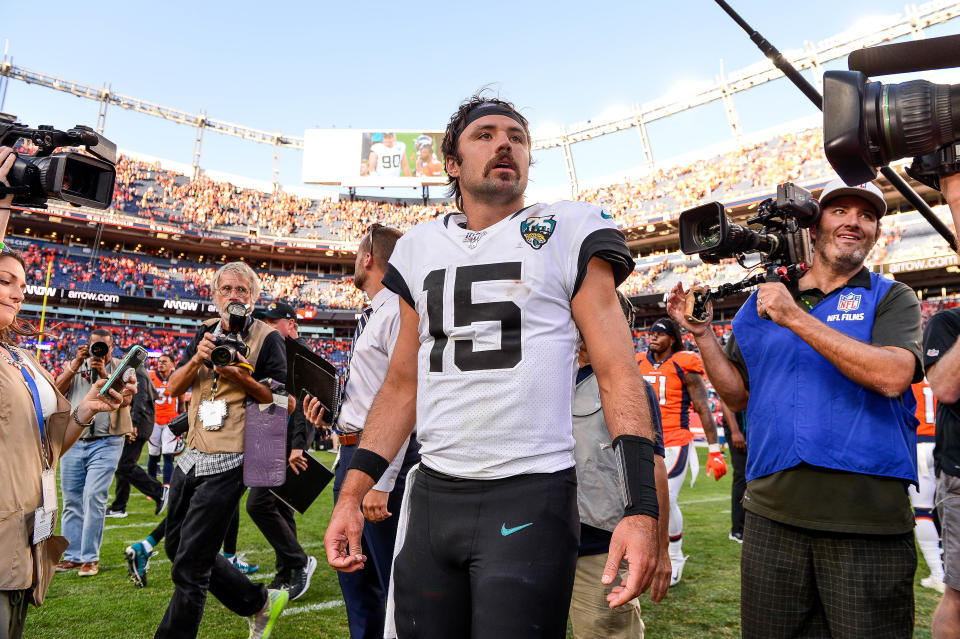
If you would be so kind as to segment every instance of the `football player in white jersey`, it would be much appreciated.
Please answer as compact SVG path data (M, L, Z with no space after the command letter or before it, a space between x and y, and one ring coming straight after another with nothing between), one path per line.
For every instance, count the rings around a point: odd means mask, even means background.
M401 296L401 328L386 379L372 406L324 540L329 564L342 572L362 569L366 560L361 551L362 500L416 424L423 462L410 473L400 519L387 624L400 637L564 637L577 556L578 532L571 409L576 370L575 345L579 331L590 352L622 480L625 515L614 531L602 583L612 585L622 557L629 562L628 578L607 595L612 608L624 604L649 587L657 565L657 497L654 477L653 428L642 380L634 363L632 339L614 289L634 268L623 234L600 208L576 201L522 206L530 161L530 138L526 119L507 102L474 96L451 117L442 147L451 188L461 211L416 227L398 241L383 283Z
M384 177L410 176L411 173L404 143L397 141L395 133L386 131L383 135L383 141L372 145L368 158L368 174Z

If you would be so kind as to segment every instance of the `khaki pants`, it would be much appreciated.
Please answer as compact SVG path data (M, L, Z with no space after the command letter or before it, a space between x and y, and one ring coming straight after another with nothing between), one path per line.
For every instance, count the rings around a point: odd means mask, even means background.
M642 639L644 635L644 625L642 620L639 599L635 599L615 609L610 610L606 597L613 587L601 584L601 578L607 558L606 554L598 554L578 558L572 599L570 609L570 615L575 639ZM620 569L620 580L626 575L627 563L623 562Z
M27 605L29 601L31 590L0 591L0 639L22 639L27 609Z

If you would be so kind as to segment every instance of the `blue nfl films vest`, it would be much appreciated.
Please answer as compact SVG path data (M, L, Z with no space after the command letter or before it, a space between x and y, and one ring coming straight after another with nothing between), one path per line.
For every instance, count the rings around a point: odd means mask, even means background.
M748 439L747 481L773 474L805 462L814 466L871 475L899 478L917 484L917 472L915 418L897 398L887 398L855 383L791 331L757 315L755 291L738 312L731 325L749 371L750 395L747 409ZM871 273L871 287L844 287L827 296L811 310L811 315L837 331L870 344L877 305L894 282Z

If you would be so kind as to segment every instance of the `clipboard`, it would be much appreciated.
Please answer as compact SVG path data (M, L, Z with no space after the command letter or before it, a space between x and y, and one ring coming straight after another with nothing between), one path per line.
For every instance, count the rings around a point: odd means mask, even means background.
M288 464L286 475L286 480L283 485L268 489L272 494L299 513L303 515L310 506L334 477L334 473L310 455L305 453L304 457L307 461L307 469L295 474Z
M329 362L295 340L286 337L285 342L287 361L287 391L296 397L299 407L303 405L304 395L309 394L318 399L325 410L326 420L337 412L339 399L339 382L336 368Z

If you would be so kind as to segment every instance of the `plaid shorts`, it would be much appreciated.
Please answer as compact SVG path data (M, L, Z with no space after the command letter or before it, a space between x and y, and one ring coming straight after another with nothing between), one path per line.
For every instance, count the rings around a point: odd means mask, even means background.
M937 483L936 504L942 528L942 538L943 560L945 574L944 581L949 587L960 591L960 477L953 476L941 471Z
M862 639L900 638L912 636L914 621L913 579L917 562L913 532L900 535L862 535L822 532L785 525L748 511L746 515L741 560L741 608L742 636L746 639L813 637L840 639Z

